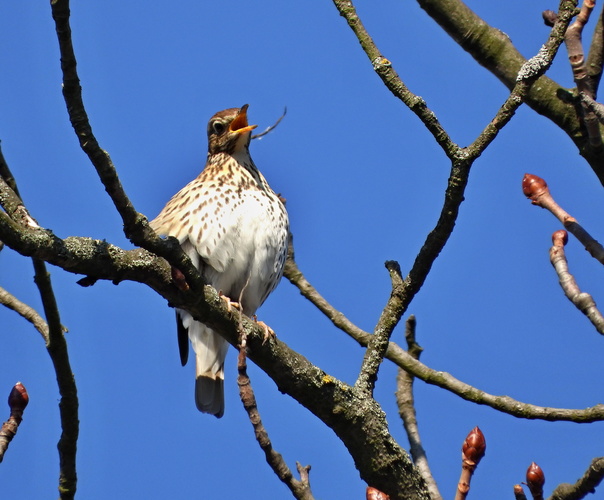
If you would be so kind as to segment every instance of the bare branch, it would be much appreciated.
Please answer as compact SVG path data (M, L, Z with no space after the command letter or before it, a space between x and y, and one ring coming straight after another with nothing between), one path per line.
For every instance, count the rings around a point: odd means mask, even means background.
M127 279L144 283L165 297L171 305L189 311L195 320L202 322L219 333L233 345L237 346L240 323L246 332L250 358L275 381L281 391L290 395L313 413L335 432L347 447L363 480L388 493L394 499L426 499L428 495L425 485L405 451L400 447L389 433L385 415L376 401L322 371L298 353L292 350L278 338L265 339L265 330L254 321L234 311L229 311L216 290L209 286L202 286L203 296L193 289L182 291L172 283L170 268L166 261L142 249L125 251L104 241L72 237L61 240L45 229L22 228L0 210L0 237L7 245L25 255L40 257L70 272L118 282ZM389 458L376 463L373 459L376 455ZM334 405L340 411L333 411Z
M8 398L8 402L10 409L10 415L8 420L4 422L0 430L0 462L2 462L6 451L10 443L16 434L19 426L22 420L23 413L29 401L29 396L25 388L21 382L17 382L11 391Z
M523 193L530 199L532 204L546 209L562 222L565 228L575 236L583 245L590 254L601 263L604 264L604 247L597 241L578 223L576 219L569 214L561 207L556 202L552 196L547 184L545 180L537 176L530 174L525 174L522 183Z
M593 459L588 469L582 477L574 484L563 483L556 487L549 500L581 500L591 493L595 493L595 488L600 484L604 477L604 457L599 457Z
M445 372L432 369L415 359L394 342L390 342L385 357L400 367L426 383L440 387L449 391L468 401L489 406L496 410L506 413L519 418L534 419L540 419L550 421L570 421L578 423L587 423L604 420L604 404L600 404L584 409L564 409L538 406L524 403L507 396L498 396L489 394L459 380ZM301 293L330 319L334 325L356 340L362 346L367 346L371 339L371 335L354 325L324 299L305 278L293 259L293 251L290 250L286 264L284 276L301 291Z
M243 335L238 357L238 377L237 381L241 400L254 429L255 437L264 453L267 462L277 476L290 490L296 499L301 500L314 500L310 487L308 475L311 466L304 467L297 463L298 470L300 473L301 480L297 480L283 458L281 454L274 450L267 432L262 422L257 406L255 397L247 371L246 352L246 339Z
M552 235L553 245L550 250L550 260L559 278L560 284L566 296L582 313L586 315L600 334L604 335L604 318L597 308L596 304L589 293L581 292L574 278L570 273L568 267L568 263L565 256L564 247L568 240L567 232L563 230L559 230Z
M410 443L410 452L415 465L426 482L432 500L438 500L442 499L440 492L430 470L425 450L421 442L417 421L416 414L413 391L413 385L414 379L413 375L398 367L396 398L399 415L401 418ZM407 351L413 358L418 360L423 349L417 344L415 335L416 329L416 320L414 315L410 315L406 322L405 336L407 344Z

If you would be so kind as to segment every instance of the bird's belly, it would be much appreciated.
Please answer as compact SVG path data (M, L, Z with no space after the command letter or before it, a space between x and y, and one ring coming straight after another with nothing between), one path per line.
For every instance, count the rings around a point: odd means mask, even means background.
M224 233L219 239L209 255L201 257L208 265L204 267L204 276L210 284L233 300L242 303L244 314L253 314L280 280L287 250L288 223L286 214L277 214L260 203L252 204L246 203L246 210L234 211L230 221L223 220Z

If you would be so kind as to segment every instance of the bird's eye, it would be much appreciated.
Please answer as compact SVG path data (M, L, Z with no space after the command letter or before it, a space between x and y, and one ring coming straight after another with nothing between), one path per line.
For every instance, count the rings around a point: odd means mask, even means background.
M218 135L222 134L225 130L225 124L219 121L215 121L212 125L213 131Z

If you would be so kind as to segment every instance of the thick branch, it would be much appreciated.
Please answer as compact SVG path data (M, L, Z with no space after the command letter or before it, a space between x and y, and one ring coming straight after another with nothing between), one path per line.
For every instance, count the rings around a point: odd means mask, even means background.
M249 357L275 381L281 391L290 395L313 413L334 431L343 442L353 458L363 480L390 494L392 499L427 499L428 495L425 485L404 450L397 444L389 433L385 415L375 400L328 375L276 338L265 342L265 331L254 322L234 311L229 311L215 289L205 285L202 294L192 288L185 292L173 285L169 266L166 261L141 249L126 251L102 241L73 237L62 240L45 229L23 228L10 219L5 213L0 212L0 238L10 247L23 254L43 259L68 271L117 282L126 279L145 283L166 298L171 305L189 311L195 319L202 322L221 334L234 346L238 343L239 325L243 327L248 339Z

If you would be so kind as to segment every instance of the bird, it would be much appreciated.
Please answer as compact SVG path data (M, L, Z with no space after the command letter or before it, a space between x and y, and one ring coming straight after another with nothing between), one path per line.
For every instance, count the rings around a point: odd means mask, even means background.
M254 163L249 152L252 131L257 125L248 125L247 104L239 108L231 108L218 112L209 120L207 128L208 152L205 167L197 177L172 197L150 225L158 235L177 238L182 248L208 284L216 288L224 299L237 305L243 314L252 317L281 279L286 259L289 234L289 220L283 199L273 191ZM229 344L218 332L197 321L185 310L177 309L176 314L180 356L182 365L187 364L189 339L196 356L195 402L198 410L221 418L224 413L224 364Z

